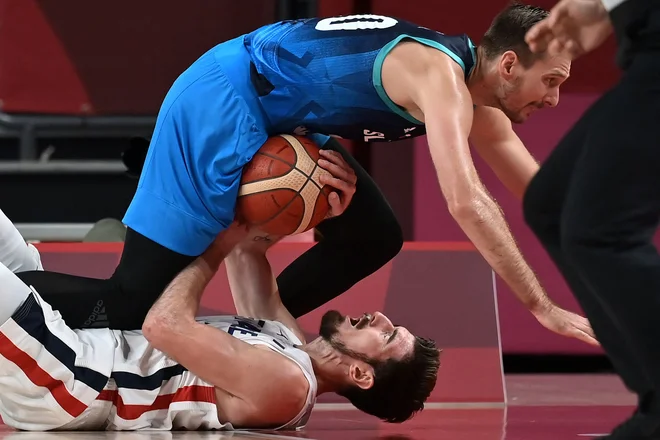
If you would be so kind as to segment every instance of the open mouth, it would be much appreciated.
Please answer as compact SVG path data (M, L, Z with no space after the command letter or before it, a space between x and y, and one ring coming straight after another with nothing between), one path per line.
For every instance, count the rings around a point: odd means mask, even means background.
M370 314L365 313L364 315L359 318L354 318L350 317L349 319L350 325L358 329L364 328L366 326L374 319Z

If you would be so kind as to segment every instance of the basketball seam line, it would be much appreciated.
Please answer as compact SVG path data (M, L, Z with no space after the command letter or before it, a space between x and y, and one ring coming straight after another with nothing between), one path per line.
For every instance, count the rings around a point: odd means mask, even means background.
M310 175L306 177L308 177L308 181L310 181L318 188L321 193L323 189L323 187L319 186L313 179L313 177L314 173L319 166L317 162L315 162L314 167L310 173ZM304 176L305 174L302 170L299 170Z
M323 187L316 183L313 179L313 175L316 170L319 166L316 162L310 174L311 175L306 174L303 170L295 166L285 174L265 177L261 179L251 180L250 182L246 182L249 184L271 180L274 178L278 178L283 177L295 170L301 173L307 180L312 182L321 192ZM289 188L276 188L279 189L291 189ZM288 164L288 162L282 161L283 162ZM259 191L262 192L268 192L266 191Z
M295 168L296 164L288 162L277 156L272 155L269 153L257 152L256 155L262 155L266 157L268 157L274 160L280 161L294 168ZM296 155L296 163L297 161L297 153ZM295 149L294 152L295 154Z
M298 191L292 190L288 188L276 188L276 189L263 192L268 192L280 190L285 189L290 190L295 192L296 196L294 197L281 208L277 213L256 225L256 227L267 223L274 219L288 208L298 197L303 198ZM297 225L294 231L298 229L303 219L302 215L301 218ZM303 185L303 189L304 187L306 185ZM303 202L304 204L304 199Z
M280 211L269 218L256 225L257 226L265 224L271 221L284 211L299 197L303 200L303 204L305 207L305 199L301 193L310 181L319 191L319 195L323 194L323 187L318 184L313 180L314 172L319 168L318 161L313 159L309 153L304 147L300 141L298 141L314 164L313 168L309 174L296 166L298 163L298 153L289 140L284 135L277 135L284 139L293 149L295 163L291 163L277 156L271 154L258 151L255 155L262 155L273 160L279 161L293 168L281 176L275 176L277 178L286 176L295 170L302 174L306 179L305 183L301 186L300 190L296 191L289 188L276 188L272 190L262 191L260 193L266 193L279 190L286 189L291 191L295 191L296 195L280 209ZM269 176L269 177L252 181L249 183L254 183L263 181L272 180L273 176ZM305 216L303 215L294 230L295 231L300 227Z

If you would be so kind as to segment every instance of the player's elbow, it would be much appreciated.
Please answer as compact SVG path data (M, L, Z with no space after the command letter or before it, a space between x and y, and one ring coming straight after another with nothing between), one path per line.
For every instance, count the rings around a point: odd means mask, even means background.
M484 190L475 186L461 189L446 197L447 205L451 216L459 223L477 221L483 217L483 210L486 209L488 197Z
M161 316L148 316L143 323L142 328L142 333L149 343L156 349L163 350L166 348L168 342L173 340L172 336L176 333L175 324Z

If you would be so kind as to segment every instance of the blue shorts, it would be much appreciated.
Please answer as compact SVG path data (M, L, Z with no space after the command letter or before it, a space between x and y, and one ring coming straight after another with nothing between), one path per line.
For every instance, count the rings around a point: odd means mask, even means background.
M148 153L135 195L122 221L132 229L167 248L184 255L199 256L219 233L233 221L236 201L243 167L268 138L266 120L258 103L258 97L250 82L250 60L240 37L221 44L208 51L179 76L167 94L160 109Z
M243 167L266 141L270 131L267 120L250 80L250 57L243 45L243 36L215 46L195 62L176 80L166 96L159 112L153 135L136 193L123 219L126 225L139 233L169 249L184 255L199 256L219 233L233 221ZM311 135L312 139L321 147L330 137L322 135Z

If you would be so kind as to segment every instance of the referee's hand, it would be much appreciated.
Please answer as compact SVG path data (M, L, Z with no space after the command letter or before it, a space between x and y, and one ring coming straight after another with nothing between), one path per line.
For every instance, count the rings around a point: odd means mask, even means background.
M608 13L601 0L562 0L551 9L549 16L532 27L527 33L525 39L532 51L539 53L548 51L550 55L569 54L573 59L595 49L603 43L613 30Z

